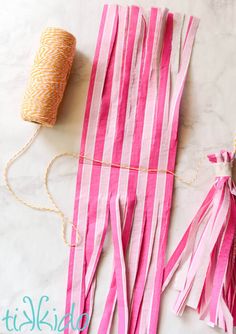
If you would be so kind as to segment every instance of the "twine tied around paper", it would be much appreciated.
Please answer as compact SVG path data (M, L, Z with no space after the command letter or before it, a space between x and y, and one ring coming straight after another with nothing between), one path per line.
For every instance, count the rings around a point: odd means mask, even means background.
M86 155L66 152L58 154L52 158L45 170L44 177L44 185L48 198L54 207L50 208L46 207L41 207L34 204L26 201L16 194L9 181L8 174L9 170L13 163L25 153L31 146L35 140L41 129L40 124L30 138L20 150L11 158L10 158L5 167L4 171L4 175L5 183L9 191L14 197L17 201L26 206L33 209L40 211L52 212L57 214L61 217L62 221L62 237L65 244L71 247L75 247L79 245L81 238L78 228L67 218L63 212L59 207L56 202L49 188L49 183L48 181L50 172L55 161L62 157L71 157L77 159L83 158L82 159L91 163L113 168L117 168L140 172L151 173L164 173L173 175L177 179L181 182L189 186L195 183L198 177L199 172L202 164L203 158L199 159L195 172L192 178L188 180L172 171L168 170L160 170L151 168L139 167L135 167L123 164L118 164L107 161L100 160L94 159ZM66 234L66 228L69 223L76 232L77 237L77 241L75 244L71 244L67 241Z

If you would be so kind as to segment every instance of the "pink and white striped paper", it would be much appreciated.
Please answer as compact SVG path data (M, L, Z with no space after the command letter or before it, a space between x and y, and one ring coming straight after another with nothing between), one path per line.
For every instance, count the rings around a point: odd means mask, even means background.
M165 9L152 8L146 16L138 6L124 7L116 5L105 5L103 11L91 75L82 135L80 153L93 159L131 166L174 170L177 142L179 107L198 23L196 18L171 13ZM98 330L99 334L110 333L116 304L118 313L118 334L131 333L156 333L160 303L160 299L173 186L173 176L165 173L151 173L106 166L99 163L89 163L81 157L79 163L76 190L74 216L74 223L78 228L83 242L76 248L71 248L70 254L66 308L66 313L70 312L72 303L75 303L75 316L87 312L91 315L93 309L97 269L105 238L110 224L114 249L114 271L106 298L105 306ZM79 332L67 327L65 334ZM72 231L72 243L76 241L76 233ZM82 332L88 333L88 328Z
M167 264L164 273L164 278L163 291L177 269L176 282L176 287L179 291L178 297L174 305L174 312L178 315L182 315L186 306L196 309L200 316L201 320L206 319L210 326L218 326L230 334L233 334L233 328L236 323L236 247L236 188L231 176L232 163L234 159L234 154L223 150L219 154L213 154L208 156L209 160L214 166L216 170L216 177L215 182L170 259Z

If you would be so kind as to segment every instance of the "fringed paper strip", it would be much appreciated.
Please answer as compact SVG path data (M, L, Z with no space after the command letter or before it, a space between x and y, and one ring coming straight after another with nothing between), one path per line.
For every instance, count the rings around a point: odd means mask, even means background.
M125 7L116 5L105 5L103 12L91 75L82 133L76 190L74 218L74 223L78 228L82 241L78 247L70 250L66 314L70 312L72 303L75 305L74 312L76 316L86 311L92 318L96 281L96 275L105 237L110 224L114 250L114 270L108 290L100 306L104 308L99 326L93 331L99 334L111 333L111 327L117 303L118 319L118 329L116 333L122 334L155 333L157 329L164 264L173 186L179 114L179 108L198 24L198 20L190 16L184 21L184 16L172 13L165 9L152 8L146 16L138 6ZM149 169L168 170L173 173L148 173ZM68 326L64 334L73 334L78 332ZM75 231L72 231L72 244L76 237ZM82 157L90 157L90 163ZM105 161L110 163L104 164L95 162ZM87 328L82 333L87 334ZM123 165L131 167L125 169Z
M213 154L208 156L209 160L215 167L216 177L214 184L176 249L170 259L165 269L163 289L166 287L175 271L177 270L175 285L179 291L178 296L173 308L174 312L178 315L182 315L186 306L193 308L199 313L201 319L205 319L211 327L218 326L230 334L233 334L233 327L236 321L236 314L235 310L236 300L236 262L235 264L236 251L236 188L232 178L232 167L234 154L226 151L222 151L218 154Z

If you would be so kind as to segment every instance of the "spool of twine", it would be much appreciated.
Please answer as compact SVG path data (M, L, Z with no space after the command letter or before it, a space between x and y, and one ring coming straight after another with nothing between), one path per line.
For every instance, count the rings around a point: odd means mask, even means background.
M49 27L42 33L40 41L40 46L35 58L27 88L24 97L21 115L24 120L38 124L36 130L23 146L7 161L4 171L4 176L6 187L18 202L30 208L35 210L54 213L60 216L62 223L62 237L66 245L73 247L78 246L80 239L80 235L76 226L64 214L55 201L49 189L48 180L50 165L46 170L44 178L44 185L48 198L52 205L51 207L43 207L25 200L15 192L9 180L9 170L15 161L21 157L31 146L39 134L42 126L53 127L56 122L59 105L63 97L75 54L76 40L72 34L59 28L53 28ZM69 223L76 231L77 237L77 241L74 245L67 241L66 232L66 228ZM69 155L65 153L61 155Z
M75 53L76 40L74 36L68 32L58 28L53 28L49 27L41 34L40 46L35 58L27 88L25 94L22 107L22 118L26 121L34 122L47 127L53 127L56 123L58 108L63 96L68 79Z

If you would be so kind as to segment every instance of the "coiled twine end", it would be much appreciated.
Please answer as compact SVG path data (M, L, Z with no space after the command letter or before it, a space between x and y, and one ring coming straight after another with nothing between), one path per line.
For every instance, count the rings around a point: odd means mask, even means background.
M41 34L40 46L35 58L27 88L25 94L22 107L22 118L26 121L34 122L47 127L53 127L56 122L59 105L62 99L69 76L75 53L76 40L73 35L59 28L49 27Z

